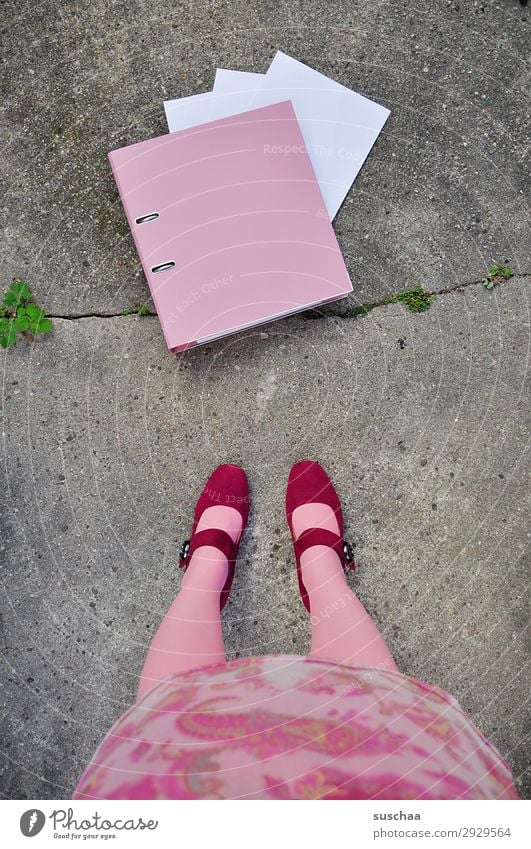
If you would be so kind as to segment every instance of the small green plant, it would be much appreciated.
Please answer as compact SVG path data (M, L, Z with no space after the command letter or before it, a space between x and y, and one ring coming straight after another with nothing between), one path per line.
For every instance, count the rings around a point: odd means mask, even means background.
M124 309L122 315L126 316L131 314L135 314L141 316L145 316L149 314L149 309L146 304L142 304L142 305Z
M346 317L354 317L366 315L376 308L382 306L393 303L399 303L412 312L422 312L427 310L435 299L436 295L427 291L421 286L417 286L397 293L389 296L379 301L366 303L353 308L343 314Z
M48 333L52 330L52 321L46 316L45 311L33 302L31 292L26 282L19 280L15 280L4 295L0 307L0 347L5 349L16 344L18 333L29 333L35 336Z
M497 264L493 264L482 281L483 286L488 289L491 289L500 282L501 279L510 279L514 274L513 270L507 266L501 266Z
M400 303L411 312L422 312L428 310L436 295L428 293L422 286L417 286L403 291L396 294L389 299L388 303Z

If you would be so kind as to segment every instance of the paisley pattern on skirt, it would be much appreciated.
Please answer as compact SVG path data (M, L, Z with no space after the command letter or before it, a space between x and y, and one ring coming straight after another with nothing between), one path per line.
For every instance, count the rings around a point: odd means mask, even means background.
M102 742L78 784L73 798L120 799L492 799L518 799L509 767L492 744L478 730L453 697L442 690L396 672L366 667L348 667L300 656L268 656L234 660L163 680L120 718Z

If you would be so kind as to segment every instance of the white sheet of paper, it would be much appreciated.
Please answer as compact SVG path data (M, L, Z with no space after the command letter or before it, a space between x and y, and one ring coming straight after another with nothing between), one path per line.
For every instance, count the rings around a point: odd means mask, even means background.
M247 72L229 69L218 68L216 71L213 89L215 93L217 88L219 92L238 91L247 91L256 89L265 76L264 74L251 72Z
M216 75L214 91L220 94L238 93L243 96L244 85L248 85L253 92L251 108L287 99L292 101L330 217L334 218L390 114L388 109L334 81L304 64L279 51L275 56L266 75L257 75L220 69Z
M277 52L266 75L218 69L213 92L167 101L163 103L170 132L186 129L206 122L288 99L292 101L326 206L330 219L334 218L390 113L388 109L349 89L281 52Z
M253 108L252 101L252 92L248 90L243 92L228 93L208 92L177 99L165 101L164 106L167 121L170 133L186 129L214 120L236 114Z

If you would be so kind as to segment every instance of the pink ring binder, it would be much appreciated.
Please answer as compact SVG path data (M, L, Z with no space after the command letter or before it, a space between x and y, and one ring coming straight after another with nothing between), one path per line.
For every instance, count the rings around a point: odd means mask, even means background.
M108 156L169 349L177 352L348 295L352 287L290 100L284 101L112 151Z

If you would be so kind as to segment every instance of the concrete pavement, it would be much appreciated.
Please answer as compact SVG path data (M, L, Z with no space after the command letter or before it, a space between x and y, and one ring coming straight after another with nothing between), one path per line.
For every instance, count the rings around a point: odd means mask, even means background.
M386 2L211 3L77 2L58 6L47 2L13 4L3 17L6 77L1 143L5 152L2 255L4 278L23 277L55 321L52 336L2 352L3 474L0 555L2 587L0 793L6 798L67 798L101 737L132 700L147 645L178 586L176 544L186 535L199 487L215 465L226 460L244 464L252 485L252 519L224 623L229 656L308 650L309 622L300 602L282 501L290 463L305 457L320 459L337 483L360 568L349 580L387 637L401 670L452 691L511 764L521 792L530 795L525 741L528 656L526 650L528 564L526 387L529 337L529 256L524 201L525 10L516 2L443 2L414 7ZM209 89L216 65L263 71L278 47L392 108L390 119L335 223L355 289L349 305L375 301L412 284L443 291L427 313L414 315L395 303L356 319L340 318L341 305L327 307L318 319L298 316L176 357L167 354L156 317L121 316L124 308L149 298L105 158L106 150L164 132L162 99ZM475 283L494 261L509 262L517 276L490 292Z

